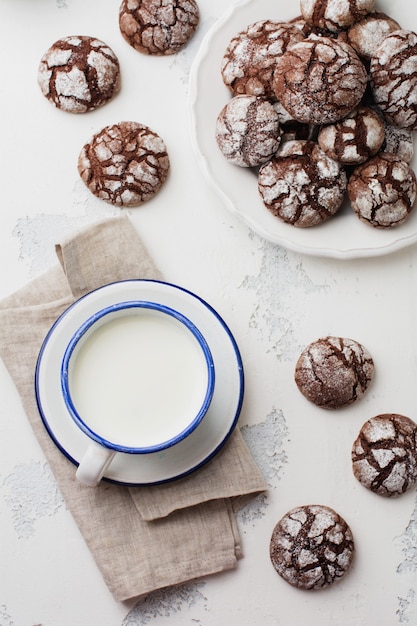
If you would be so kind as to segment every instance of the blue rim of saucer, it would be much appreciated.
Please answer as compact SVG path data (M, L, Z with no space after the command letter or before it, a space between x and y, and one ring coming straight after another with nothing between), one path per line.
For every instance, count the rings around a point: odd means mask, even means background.
M194 431L201 422L208 410L213 394L215 382L215 374L213 358L207 342L202 333L193 322L177 310L159 303L141 300L131 300L117 303L99 310L91 316L79 327L70 340L64 352L61 367L61 388L65 403L72 418L79 428L91 439L109 449L130 454L147 454L159 452L177 444ZM203 353L206 362L208 376L206 392L201 406L197 414L187 427L173 437L163 442L151 446L137 447L127 446L115 443L101 436L89 427L78 412L74 404L69 387L69 366L71 358L80 341L93 326L103 321L105 317L122 311L134 311L135 309L144 310L142 309L153 310L168 315L183 324L192 334L197 341Z

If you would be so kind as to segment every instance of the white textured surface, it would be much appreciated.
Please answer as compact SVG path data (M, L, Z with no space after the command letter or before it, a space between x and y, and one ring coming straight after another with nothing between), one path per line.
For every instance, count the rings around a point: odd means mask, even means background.
M113 601L64 503L22 409L14 387L0 361L1 414L0 419L0 625L5 626L177 626L302 626L392 626L417 623L417 490L393 501L373 495L355 481L350 466L350 448L364 420L379 413L395 410L417 420L416 384L417 374L417 250L414 246L385 257L345 261L303 256L285 250L261 239L225 209L198 169L191 147L187 102L189 69L205 32L231 4L230 0L200 0L201 26L189 46L177 56L157 59L143 56L128 47L117 30L117 3L103 0L1 0L0 41L7 54L3 63L1 110L3 122L1 155L2 201L0 237L1 297L8 295L55 262L54 242L80 226L120 212L94 198L79 179L75 163L84 141L106 124L129 118L147 124L165 139L173 167L165 188L149 203L128 213L166 278L198 293L217 309L233 330L241 350L246 372L246 394L240 424L270 489L238 513L245 555L237 570L153 594L140 603L119 604ZM347 520L355 537L357 553L351 573L336 586L315 594L293 589L278 577L269 561L269 539L275 523L291 508L308 502L331 506ZM73 116L57 110L43 97L36 82L37 65L44 51L59 37L71 34L93 34L109 44L119 57L122 70L122 91L110 104L85 116ZM327 334L351 337L366 344L376 363L376 378L367 395L357 404L335 414L312 407L296 390L292 376L298 354L310 341ZM379 7L395 16L401 10L417 28L417 10L405 0L380 1Z

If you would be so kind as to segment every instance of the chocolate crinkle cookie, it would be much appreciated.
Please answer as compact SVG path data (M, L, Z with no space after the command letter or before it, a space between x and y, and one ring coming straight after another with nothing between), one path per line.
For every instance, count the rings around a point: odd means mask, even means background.
M307 140L294 140L285 142L278 150L277 154L260 168L258 175L258 186L260 194L265 205L273 215L294 226L303 228L314 226L323 222L336 213L343 201L347 184L346 173L340 164L325 154L315 142Z
M346 0L342 2L339 0L300 0L300 7L302 15L306 21L323 30L336 31L346 28L374 9L375 0Z
M344 519L331 508L323 505L305 505L294 508L285 514L276 525L273 531L270 542L270 559L276 571L286 582L295 587L307 590L316 590L330 586L345 576L352 564L354 553L354 541L351 529Z
M369 61L385 38L394 31L401 28L399 23L385 13L375 11L367 15L362 19L351 26L347 32L347 41L357 52L362 59Z
M386 121L401 128L406 128L410 130L417 130L417 100L416 96L417 86L417 34L407 30L397 30L385 37L376 50L370 64L370 82L375 100L383 114Z
M385 123L375 110L369 107L360 106L354 110L343 119L333 124L322 126L318 134L318 142L321 148L331 157L344 164L356 164L364 162L379 151L385 139Z
M356 167L349 180L348 187L348 193L352 208L361 221L377 228L392 228L406 221L414 207L417 194L416 176L408 163L389 153L380 153L363 164Z
M327 124L341 119L359 105L367 86L367 71L354 49L348 43L335 39L312 35L308 38L291 46L277 60L273 78L273 88L276 97L287 111L297 120L304 123Z
M327 336L310 343L303 351L297 361L295 368L295 381L299 391L310 401L323 409L336 409L346 407L361 398L367 390L374 376L374 362L368 350L357 341L347 338Z
M58 40L48 49L41 59L38 71L38 83L44 96L58 108L64 111L74 113L84 113L95 109L105 104L120 90L120 69L118 59L113 51L103 42L96 38L85 36L70 36Z
M78 170L82 179L92 193L99 198L111 204L126 207L137 206L152 198L159 190L167 178L170 165L166 147L160 136L146 126L138 123L125 121L114 125L108 126L93 136L91 140L82 148L78 161Z
M200 16L198 6L195 0L123 0L119 10L119 25L122 36L135 50L148 55L168 55L175 54L191 39L197 28Z
M381 414L370 419L364 423L352 447L352 466L354 475L360 483L378 495L389 497L405 493L417 483L417 424L408 417L397 414Z
M267 97L271 99L276 99L272 86L272 78L277 58L283 54L290 45L305 38L303 34L296 26L284 22L271 20L263 20L250 24L231 39L224 53L221 64L221 73L223 81L233 95L246 94Z
M236 165L244 167L254 167L264 163L277 151L280 143L280 131L279 116L272 103L262 98L248 95L239 95L231 99L223 108L216 121L216 141L222 153L228 161Z

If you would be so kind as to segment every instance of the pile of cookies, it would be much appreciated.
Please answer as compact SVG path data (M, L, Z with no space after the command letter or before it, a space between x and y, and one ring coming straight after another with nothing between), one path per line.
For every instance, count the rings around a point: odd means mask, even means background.
M380 229L392 228L406 221L415 204L417 193L416 177L410 165L413 155L413 134L417 127L417 34L404 29L391 17L375 9L374 0L352 0L342 3L337 0L300 0L301 15L288 22L269 19L250 24L231 39L222 57L221 76L232 95L217 116L215 134L218 147L226 159L237 166L254 168L257 174L259 193L264 204L274 216L296 227L310 227L321 224L337 213L347 197L354 212L362 222Z
M124 207L136 207L152 198L160 189L168 177L170 163L165 143L157 133L141 123L130 121L123 121L105 127L98 132L82 147L78 161L78 172L90 191L98 198L113 205ZM104 105L114 98L121 88L121 76L119 60L111 48L101 40L88 36L68 36L58 40L51 45L41 59L38 71L38 83L44 96L60 110L71 113L86 113ZM139 52L150 55L172 55L179 51L191 38L199 24L199 9L195 0L123 0L119 10L119 31L126 42Z
M354 539L349 525L339 514L329 507L322 505L303 505L295 508L284 515L274 528L270 542L270 558L275 569L287 582L296 587L306 589L318 589L329 586L344 576L351 566L354 553ZM391 413L378 415L367 420L362 426L352 446L351 458L353 474L360 483L375 494L386 497L394 497L405 493L417 484L417 424L405 415ZM327 336L310 343L301 353L296 363L294 377L297 387L307 400L322 408L332 410L344 408L359 400L367 391L374 377L374 362L369 352L361 343L349 338Z

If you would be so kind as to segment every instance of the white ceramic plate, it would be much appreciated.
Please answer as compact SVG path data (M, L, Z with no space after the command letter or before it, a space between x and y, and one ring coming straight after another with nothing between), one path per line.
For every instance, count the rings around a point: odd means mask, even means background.
M243 369L239 350L229 329L223 320L205 301L188 291L172 284L146 280L127 280L107 285L88 294L76 302L65 311L53 326L45 339L38 358L35 377L35 392L41 417L50 436L58 448L77 466L89 443L89 439L75 424L66 408L61 391L60 372L64 351L74 333L86 319L99 310L117 303L130 300L146 300L166 305L178 311L190 319L205 337L212 354L216 375L214 394L209 410L201 423L190 436L178 444L164 451L139 455L117 453L104 476L109 481L127 485L148 485L170 481L192 472L212 458L221 448L235 428L240 412L243 399L244 385Z
M359 221L348 203L331 219L317 227L303 229L294 227L274 217L265 207L258 193L256 173L230 164L219 151L215 139L215 127L217 116L231 96L229 91L223 83L220 71L222 57L231 38L248 25L259 20L270 18L286 21L299 15L299 5L291 0L281 0L274 3L269 0L244 0L232 7L210 30L203 41L192 68L190 79L190 94L191 128L194 147L202 171L218 193L229 210L240 218L252 229L266 239L295 251L312 255L346 259L375 256L393 252L417 242L417 209L402 226L387 230L376 229ZM417 10L406 0L391 3L386 0L378 0L378 10L385 11L408 29L417 29ZM416 170L417 161L415 157L411 166Z

